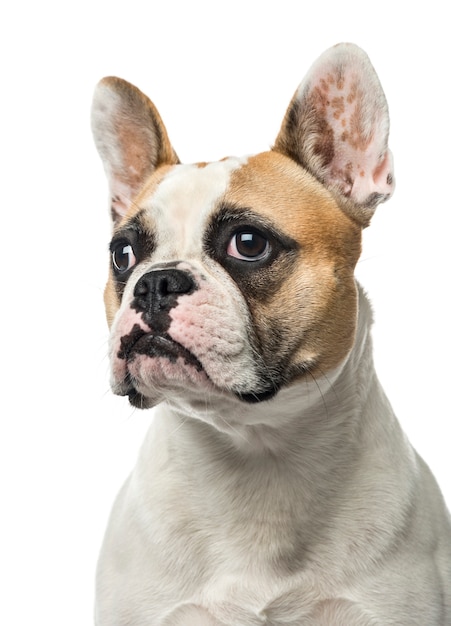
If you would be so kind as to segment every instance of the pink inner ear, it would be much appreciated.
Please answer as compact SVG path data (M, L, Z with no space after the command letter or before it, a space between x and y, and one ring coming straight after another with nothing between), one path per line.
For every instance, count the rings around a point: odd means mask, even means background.
M392 158L387 146L389 121L385 98L376 75L365 56L365 60L360 56L323 59L313 67L308 80L301 84L298 94L299 99L305 98L309 109L313 110L317 129L313 148L314 154L320 157L323 166L322 170L325 182L337 187L341 193L358 204L372 204L376 197L388 197L393 191Z
M357 204L368 204L375 195L382 196L386 199L394 192L393 165L393 161L391 151L387 150L381 162L366 175L362 171L355 177L350 196ZM368 161L368 168L372 168L373 163Z

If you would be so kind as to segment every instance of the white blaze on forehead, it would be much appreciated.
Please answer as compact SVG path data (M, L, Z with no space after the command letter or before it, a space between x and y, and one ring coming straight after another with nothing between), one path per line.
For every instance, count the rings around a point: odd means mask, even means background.
M202 235L209 215L220 198L225 192L229 184L231 173L246 163L247 158L237 158L231 157L222 161L209 163L205 165L188 164L174 166L163 179L150 200L150 210L157 225L160 248L160 252L170 256L174 255L179 258L185 258L198 255L201 251L202 243Z

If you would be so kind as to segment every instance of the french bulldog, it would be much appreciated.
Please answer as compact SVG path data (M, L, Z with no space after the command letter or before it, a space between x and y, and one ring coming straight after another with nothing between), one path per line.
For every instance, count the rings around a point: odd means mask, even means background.
M119 78L104 78L96 87L92 111L93 134L108 177L113 226L110 272L104 296L109 325L112 392L128 397L132 406L145 409L157 406L135 467L114 504L98 564L95 619L98 626L451 626L451 520L431 471L408 442L377 379L372 358L370 305L353 272L361 251L361 236L378 204L388 199L394 191L393 159L388 147L389 119L387 103L378 78L366 54L354 44L339 44L320 56L296 90L272 149L260 154L208 163L181 164L155 105L135 87Z

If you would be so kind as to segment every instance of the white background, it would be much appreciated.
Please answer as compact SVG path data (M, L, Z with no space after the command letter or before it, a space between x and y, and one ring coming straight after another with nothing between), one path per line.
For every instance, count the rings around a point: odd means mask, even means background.
M156 102L179 156L185 161L208 160L265 150L274 139L291 96L311 63L323 50L340 41L353 41L366 49L382 81L390 106L397 189L392 201L380 207L365 237L364 252L357 271L375 306L376 364L382 381L409 437L434 470L447 500L451 504L451 462L449 452L450 323L450 139L449 65L451 57L448 16L445 2L295 2L197 1L21 2L4 2L0 17L1 75L1 299L1 470L0 623L14 625L79 626L92 623L93 583L96 558L112 500L131 467L151 414L132 410L124 399L113 397L108 389L107 330L103 315L102 291L107 269L108 223L106 181L90 135L89 108L94 85L103 75L116 74L136 84Z

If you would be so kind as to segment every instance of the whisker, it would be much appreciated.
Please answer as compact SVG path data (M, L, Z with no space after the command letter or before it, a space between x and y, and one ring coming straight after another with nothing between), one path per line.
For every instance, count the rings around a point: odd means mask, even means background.
M326 373L318 366L317 367L321 375L321 377L325 379L329 386L329 388L334 394L336 399L338 399L339 395L334 385L329 379Z
M315 384L320 394L323 405L327 419L331 418L330 417L328 407L322 390L316 378L312 372L308 370L307 371L307 372Z

